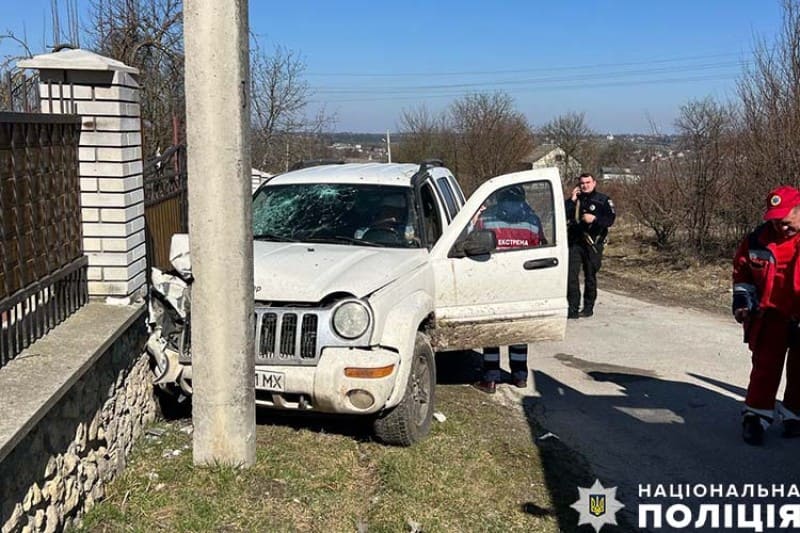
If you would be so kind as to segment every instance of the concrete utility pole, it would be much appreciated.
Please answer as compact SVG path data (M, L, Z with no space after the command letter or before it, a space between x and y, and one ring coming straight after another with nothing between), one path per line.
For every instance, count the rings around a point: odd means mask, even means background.
M255 464L255 430L253 268L249 102L248 0L185 0L184 9L189 195L189 222L192 268L195 279L192 290L192 318L194 463L198 465L221 464L249 466Z
M388 129L386 133L387 153L387 162L390 163L392 162L391 145L390 135L390 131Z

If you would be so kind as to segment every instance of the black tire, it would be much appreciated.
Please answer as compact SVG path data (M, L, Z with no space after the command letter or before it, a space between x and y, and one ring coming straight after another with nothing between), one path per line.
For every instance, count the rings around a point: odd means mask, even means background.
M397 406L380 414L374 422L373 428L376 435L379 439L388 444L402 446L409 446L419 441L429 433L435 401L436 370L434 356L428 337L419 331L416 335L414 352L411 364L411 368L403 398Z
M176 387L154 385L154 394L157 406L162 419L169 421L191 417L191 400L187 397Z

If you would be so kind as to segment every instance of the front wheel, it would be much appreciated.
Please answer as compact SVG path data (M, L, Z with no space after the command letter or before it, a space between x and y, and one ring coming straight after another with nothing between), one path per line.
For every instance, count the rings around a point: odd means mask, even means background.
M436 377L434 355L428 337L419 331L416 335L414 352L409 376L403 398L399 404L393 408L380 414L374 423L375 435L387 444L403 446L409 446L425 437L429 433L434 406Z

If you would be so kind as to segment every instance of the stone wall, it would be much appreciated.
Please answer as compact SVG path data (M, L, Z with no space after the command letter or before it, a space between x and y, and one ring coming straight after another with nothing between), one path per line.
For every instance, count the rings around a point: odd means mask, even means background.
M144 353L145 328L144 317L140 317L115 340L71 388L0 463L0 522L2 533L33 531L60 531L79 521L84 512L105 495L105 486L126 466L126 459L135 441L147 424L154 420L156 412L147 357Z

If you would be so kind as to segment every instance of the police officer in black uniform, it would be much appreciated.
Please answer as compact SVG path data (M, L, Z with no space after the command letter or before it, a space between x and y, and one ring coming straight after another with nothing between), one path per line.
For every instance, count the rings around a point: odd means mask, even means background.
M565 202L568 227L569 261L567 296L568 304L568 318L592 317L597 293L596 275L601 266L602 254L609 227L614 223L616 214L613 203L609 197L597 191L595 178L589 173L580 174L579 182ZM583 309L579 312L581 293L579 275L581 268L584 274L584 282Z

